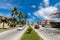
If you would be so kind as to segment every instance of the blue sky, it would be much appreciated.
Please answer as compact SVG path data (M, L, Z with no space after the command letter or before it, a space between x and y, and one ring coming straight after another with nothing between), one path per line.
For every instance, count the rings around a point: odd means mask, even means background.
M58 11L60 7L60 0L0 0L0 16L11 17L11 14L10 16L12 8L15 6L19 9L18 10L22 12L28 16L28 19L27 20L31 22L38 22L36 21L47 19L45 20L50 19L51 19L50 14L52 14L54 12ZM56 18L56 20L57 20L57 19Z

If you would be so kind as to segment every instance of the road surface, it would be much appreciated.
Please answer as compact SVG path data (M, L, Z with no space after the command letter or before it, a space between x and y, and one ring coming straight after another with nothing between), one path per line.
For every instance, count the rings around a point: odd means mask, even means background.
M26 28L23 30L18 31L17 29L10 30L5 32L0 33L0 40L18 40L18 39L22 34L23 32Z
M40 32L40 33L43 37L45 40L60 40L60 30L59 29L51 28L41 28L43 29L39 29L36 31Z
M60 28L45 28L43 27L39 29L35 29L33 28L39 35L41 37L45 40L60 40Z

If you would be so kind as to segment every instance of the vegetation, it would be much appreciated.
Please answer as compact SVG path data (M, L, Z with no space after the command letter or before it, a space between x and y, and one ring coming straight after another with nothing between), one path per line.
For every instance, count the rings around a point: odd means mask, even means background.
M14 6L12 10L11 13L12 11L11 16L13 17L9 18L3 16L1 17L0 15L0 24L2 21L3 25L3 29L4 27L4 23L6 23L12 27L15 27L17 25L15 24L20 24L25 25L26 23L27 16L20 11L17 11L19 10L15 7ZM19 18L19 22L18 20Z
M11 15L13 18L13 26L15 26L15 21L17 13L18 15L18 10L15 6L12 10L12 14Z
M25 24L26 22L26 20L27 16L21 12L19 12L17 16L18 16L20 23L21 24ZM24 20L25 18L25 22Z
M3 23L3 30L4 28L4 23L8 23L7 17L6 19L5 17L1 19L1 23Z
M9 21L8 24L10 27L14 27L17 26L13 24L17 24L17 20L14 18L9 18L8 21Z
M31 26L30 25L26 32L28 34L30 34L32 30Z
M40 40L41 39L36 32L32 29L33 30L29 29L32 27L29 27L24 34L21 39L22 40ZM27 34L26 32L29 30L31 30L31 33Z
M19 24L25 24L27 16L24 14L21 11L19 12L18 9L16 7L13 8L12 13L11 15L13 18L16 18L16 19L18 18L19 19ZM15 23L15 20L14 23ZM18 17L16 18L16 17ZM25 21L24 20L25 19Z

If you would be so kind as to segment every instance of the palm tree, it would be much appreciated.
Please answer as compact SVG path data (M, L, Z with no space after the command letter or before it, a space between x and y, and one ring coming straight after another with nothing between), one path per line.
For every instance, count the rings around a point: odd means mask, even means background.
M27 21L27 17L26 14L24 18L25 20L26 21Z
M5 26L4 22L5 23L8 23L8 19L7 18L3 18L4 19L1 19L2 24L3 22L3 30L4 28L4 24Z
M20 22L21 22L23 17L23 13L21 12L19 12L17 16L18 16Z
M18 12L18 10L15 6L12 11L12 16L17 14Z
M27 17L27 16L25 14L23 18L24 18L24 22L26 25Z
M17 8L15 6L12 11L11 17L12 16L14 18L16 18L16 15L19 19L20 24L22 20L23 21L24 18L26 22L26 19L28 17L21 12L18 12ZM15 24L15 21L14 22Z
M15 19L16 19L16 15L18 14L18 11L16 7L14 7L12 11L12 12L11 16ZM15 24L15 20L14 20L13 24Z
M27 16L21 12L19 12L18 17L19 17L19 21L23 24L24 23L26 23Z

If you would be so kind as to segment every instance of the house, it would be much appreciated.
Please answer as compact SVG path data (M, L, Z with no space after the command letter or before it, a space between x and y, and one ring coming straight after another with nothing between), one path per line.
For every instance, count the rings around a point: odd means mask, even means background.
M2 22L2 18L3 20L7 17L0 16L0 28L9 28L9 27L8 23Z
M6 23L5 22L3 26L3 23L0 23L0 28L9 28L9 25Z

